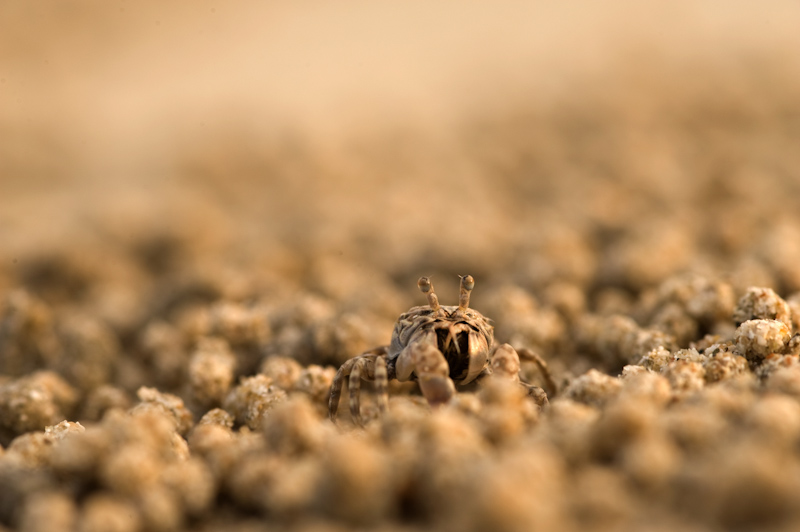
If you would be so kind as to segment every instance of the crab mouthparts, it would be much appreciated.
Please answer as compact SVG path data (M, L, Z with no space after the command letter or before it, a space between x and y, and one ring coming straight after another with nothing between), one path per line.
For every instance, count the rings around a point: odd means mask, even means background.
M461 381L466 377L469 370L470 357L469 340L469 333L461 331L453 331L449 329L439 329L437 332L437 346L444 356L448 365L450 378L457 382Z

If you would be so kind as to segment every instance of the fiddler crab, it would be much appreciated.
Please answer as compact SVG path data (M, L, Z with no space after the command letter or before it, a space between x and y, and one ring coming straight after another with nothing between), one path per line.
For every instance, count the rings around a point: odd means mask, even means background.
M333 379L329 399L329 417L335 421L344 380L348 380L351 415L357 424L364 425L360 410L360 389L362 380L374 381L378 408L382 415L386 410L388 401L387 386L389 380L417 381L423 396L432 407L447 403L455 396L455 385L464 386L492 375L519 383L540 406L547 404L547 395L542 388L522 382L519 378L520 358L535 362L552 397L557 389L545 362L539 355L527 349L516 350L509 344L495 345L493 327L489 320L476 310L469 308L470 293L474 287L473 276L461 276L459 306L440 306L429 277L420 277L418 287L427 296L428 306L415 306L400 316L395 325L390 345L378 347L350 359L343 364Z

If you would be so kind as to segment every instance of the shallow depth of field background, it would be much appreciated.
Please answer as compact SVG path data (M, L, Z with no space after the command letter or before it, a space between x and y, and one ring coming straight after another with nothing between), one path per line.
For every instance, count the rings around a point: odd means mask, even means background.
M473 272L480 285L511 274L534 286L556 274L537 262L537 251L554 245L568 262L573 241L588 238L601 262L583 260L585 268L602 268L609 283L625 283L629 272L612 257L628 239L640 239L651 253L666 255L642 281L650 284L677 267L734 267L730 260L763 244L763 235L796 218L800 135L800 8L794 2L698 2L526 4L407 3L403 7L359 2L331 6L320 2L223 4L212 2L82 2L72 4L5 2L0 13L0 272L15 277L30 256L92 248L98 261L126 240L164 237L208 252L208 258L240 270L258 266L292 271L328 256L405 282L423 273L447 273L442 282L454 295L458 272Z

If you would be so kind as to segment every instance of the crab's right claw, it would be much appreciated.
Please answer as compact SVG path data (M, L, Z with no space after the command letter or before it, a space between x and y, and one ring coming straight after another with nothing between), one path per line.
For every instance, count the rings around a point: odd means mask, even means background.
M423 395L431 406L435 407L449 402L455 394L455 386L449 375L449 367L441 351L429 343L419 343L409 346L406 355L410 357L414 370L418 377L419 385Z
M453 381L447 376L444 377L437 375L424 374L419 377L419 385L424 397L432 407L436 407L448 403L455 394L455 387Z

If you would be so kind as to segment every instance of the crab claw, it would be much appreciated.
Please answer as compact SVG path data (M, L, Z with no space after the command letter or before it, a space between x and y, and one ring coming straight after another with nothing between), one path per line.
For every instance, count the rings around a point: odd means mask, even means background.
M449 366L440 350L428 343L421 343L410 346L411 351L410 356L417 375L420 388L428 403L433 407L449 402L455 394L455 386L449 375Z
M448 377L435 376L427 375L419 376L419 382L420 388L427 401L433 408L449 402L455 394L455 387L453 381Z

